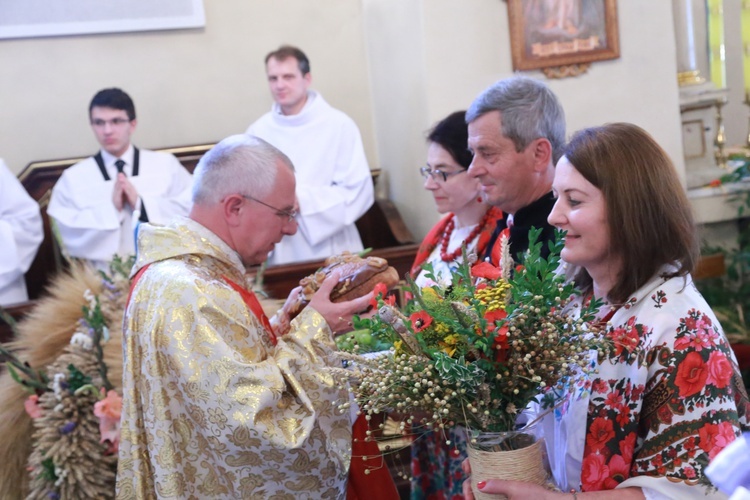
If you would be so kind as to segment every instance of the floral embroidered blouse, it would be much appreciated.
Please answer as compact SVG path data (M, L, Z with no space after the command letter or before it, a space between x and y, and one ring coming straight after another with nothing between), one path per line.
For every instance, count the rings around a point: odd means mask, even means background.
M665 267L613 314L606 333L615 343L615 349L607 358L598 360L598 373L579 383L573 396L544 417L541 423L555 481L565 491L574 488L584 491L608 490L620 487L642 487L646 498L707 498L721 494L704 486L704 467L747 427L750 405L734 355L717 319L689 277L664 279L660 277L670 267Z

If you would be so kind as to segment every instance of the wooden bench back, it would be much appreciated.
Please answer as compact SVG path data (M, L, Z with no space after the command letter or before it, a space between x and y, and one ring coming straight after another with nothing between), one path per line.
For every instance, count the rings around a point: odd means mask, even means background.
M39 297L51 279L64 265L51 230L47 210L52 188L65 169L84 159L79 157L57 160L32 162L19 175L19 179L29 193L40 205L44 227L44 239L32 266L26 274L26 279L29 296L32 300ZM376 200L373 206L356 223L364 244L365 248L380 249L412 244L414 239L393 203L388 200ZM202 144L199 145L165 148L156 150L174 154L191 174L201 158L214 144ZM373 182L376 183L381 170L372 170ZM284 269L272 273L282 277Z

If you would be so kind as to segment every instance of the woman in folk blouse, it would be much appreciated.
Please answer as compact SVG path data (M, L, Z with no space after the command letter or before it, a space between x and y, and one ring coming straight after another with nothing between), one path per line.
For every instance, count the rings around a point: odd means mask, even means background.
M750 404L732 351L713 312L693 284L691 274L698 258L697 241L691 208L671 161L650 135L635 125L620 123L579 131L572 139L557 165L553 187L557 200L548 222L567 232L561 256L567 272L583 292L577 304L594 297L604 301L599 319L607 324L607 333L616 347L606 359L598 358L598 372L579 384L575 394L553 412L543 417L543 431L554 479L563 492L552 492L521 482L489 480L479 488L482 492L504 494L512 498L648 498L708 498L721 494L705 486L704 466L747 427ZM580 309L571 306L572 316Z

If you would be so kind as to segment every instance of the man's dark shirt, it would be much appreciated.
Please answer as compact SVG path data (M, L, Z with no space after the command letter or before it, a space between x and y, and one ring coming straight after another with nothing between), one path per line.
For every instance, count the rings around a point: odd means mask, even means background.
M555 228L548 223L547 219L556 201L551 191L531 204L517 211L513 219L513 224L510 230L510 253L516 263L520 261L519 255L527 250L529 245L528 236L529 231L532 227L543 228L538 240L543 243L541 255L546 258L549 254L548 242L553 241L555 236ZM484 258L490 257L500 235L507 226L507 213L502 220L498 221L485 253Z

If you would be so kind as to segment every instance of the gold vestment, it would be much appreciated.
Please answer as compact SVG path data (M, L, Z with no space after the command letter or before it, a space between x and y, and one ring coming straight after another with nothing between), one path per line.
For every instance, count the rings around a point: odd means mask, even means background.
M348 401L348 391L339 387L323 367L336 362L332 354L336 351L331 332L323 317L308 306L292 323L291 331L273 345L266 330L224 278L247 285L245 270L238 255L211 231L190 219L181 219L167 226L142 225L137 260L133 273L149 265L135 286L126 310L123 335L124 359L122 424L117 483L117 498L344 498L351 455L351 417L336 410L338 401Z

